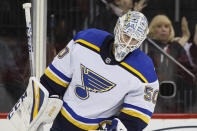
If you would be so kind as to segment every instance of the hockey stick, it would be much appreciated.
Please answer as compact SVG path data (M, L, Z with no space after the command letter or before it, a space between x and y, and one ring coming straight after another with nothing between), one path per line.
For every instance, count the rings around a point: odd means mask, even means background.
M34 57L32 41L32 32L30 14L31 3L26 3L22 5L25 10L25 14L27 27L27 31L28 45L30 62L31 76L26 90L24 93L14 106L9 113L7 118L17 131L42 131L44 130L43 125L48 124L50 124L55 119L61 108L63 104L63 101L57 97L50 97L49 99L49 94L47 90L39 81L35 76L34 71Z
M31 3L24 3L23 6L23 8L25 11L26 27L26 31L28 42L29 59L30 68L31 72L31 76L35 76L35 71L34 56L34 51L32 39L32 33L31 18L30 10L31 6ZM40 125L37 130L38 131L43 131L43 125Z
M26 30L28 41L28 46L29 56L30 68L31 72L31 76L35 76L35 72L34 57L33 45L32 40L32 32L31 21L31 17L30 13L31 3L24 3L23 5L23 9L25 10L26 26Z

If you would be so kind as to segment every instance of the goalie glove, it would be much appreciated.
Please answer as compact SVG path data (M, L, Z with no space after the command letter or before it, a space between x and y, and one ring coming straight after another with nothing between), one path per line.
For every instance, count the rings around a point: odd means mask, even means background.
M62 100L57 97L59 96L50 96L49 98L49 94L48 92L45 88L34 76L29 79L29 83L27 88L25 92L9 113L8 116L9 121L13 124L17 131L36 131L40 125L47 123L51 123L55 118L59 112L62 106L63 102Z
M43 110L43 114L41 114L38 121L41 121L37 123L40 123L45 124L53 122L53 121L56 117L60 110L62 106L63 102L59 97L58 95L53 95L49 97L48 100L47 107L46 105L44 112Z
M114 118L112 121L112 124L110 125L105 123L102 127L104 131L127 131L127 129L124 125L118 118Z
M53 95L48 98L48 102L43 113L37 116L37 121L33 124L31 124L31 125L27 131L40 131L40 128L43 129L42 127L45 123L46 124L53 122L60 110L62 106L63 102L61 99L60 100L58 95Z

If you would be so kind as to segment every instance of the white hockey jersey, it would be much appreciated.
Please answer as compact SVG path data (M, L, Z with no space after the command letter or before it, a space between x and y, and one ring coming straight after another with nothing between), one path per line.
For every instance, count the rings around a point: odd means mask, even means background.
M133 117L141 119L146 123L148 123L153 113L159 90L158 91L159 85L152 61L148 56L138 49L127 56L123 61L119 63L114 60L112 53L113 36L107 32L95 29L89 29L84 31L79 32L68 44L54 59L45 72L45 75L58 86L54 87L54 90L62 90L59 88L67 88L63 98L64 103L61 112L66 119L78 127L85 130L93 130L98 128L99 124L107 120L111 120L114 116L121 112L123 112Z

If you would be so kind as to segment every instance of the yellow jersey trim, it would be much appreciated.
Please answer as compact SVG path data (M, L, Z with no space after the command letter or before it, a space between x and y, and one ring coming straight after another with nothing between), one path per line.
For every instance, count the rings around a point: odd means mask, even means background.
M121 109L121 112L125 113L131 116L133 116L139 118L144 121L144 122L148 124L150 120L150 118L148 118L148 117L141 114L135 111L131 110Z
M137 75L146 83L148 83L147 79L138 71L134 69L134 68L130 66L126 63L124 62L119 63L133 72Z
M69 85L67 83L63 82L57 77L51 73L49 69L47 68L45 71L46 76L47 76L56 83L64 87L67 87Z
M85 45L94 49L98 51L99 52L100 52L100 48L99 47L92 44L84 40L80 39L79 39L75 41L75 43L79 42L85 44Z
M99 125L87 125L80 123L76 120L74 119L69 115L68 114L62 107L61 111L62 115L69 121L76 126L84 130L95 130L99 128Z

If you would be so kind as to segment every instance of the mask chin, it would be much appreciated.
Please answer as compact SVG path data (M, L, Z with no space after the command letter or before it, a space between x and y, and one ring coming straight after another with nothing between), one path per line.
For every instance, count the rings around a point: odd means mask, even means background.
M120 62L121 61L128 55L129 51L127 51L127 50L122 48L120 45L116 45L115 48L114 54L116 61Z

